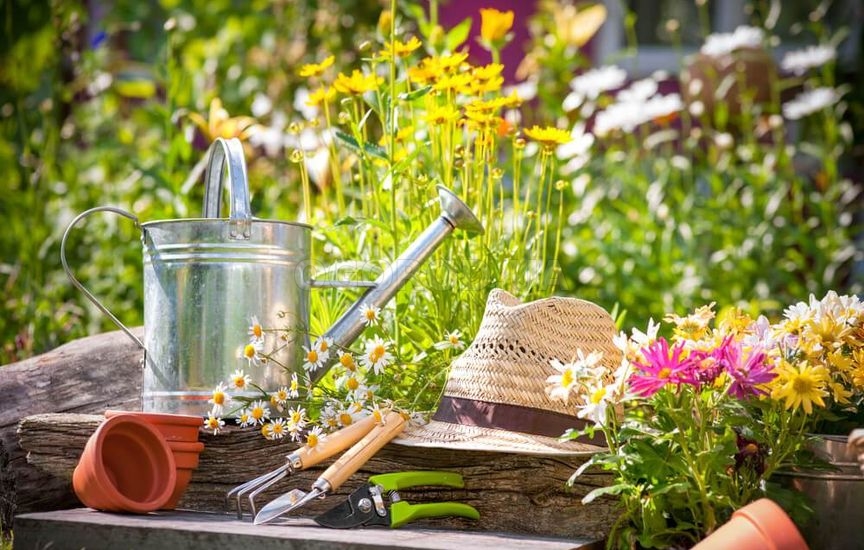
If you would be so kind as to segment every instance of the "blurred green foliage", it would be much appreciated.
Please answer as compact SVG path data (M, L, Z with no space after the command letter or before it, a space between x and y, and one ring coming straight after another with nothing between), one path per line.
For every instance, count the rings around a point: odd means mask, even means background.
M0 233L0 281L4 313L0 317L0 364L8 363L46 350L83 335L113 328L68 282L59 262L59 244L64 228L76 214L95 205L116 205L134 212L142 221L199 215L202 196L198 175L206 142L187 114L206 113L217 96L231 115L249 115L258 96L273 103L257 117L261 123L284 130L297 114L295 95L301 85L295 68L338 51L337 67L356 66L363 42L374 35L383 4L375 0L266 1L183 0L95 2L6 0L3 5L0 38L0 206L5 226ZM797 136L772 147L722 126L695 138L683 133L669 141L650 139L654 131L640 132L595 147L583 171L566 176L564 245L559 291L627 310L626 325L642 326L648 318L710 302L771 310L832 288L842 292L861 292L861 201L854 184L844 176L843 162L852 144L841 118L861 115L860 87L851 87L833 115L797 125ZM103 215L78 226L69 240L70 262L78 276L127 324L142 323L141 260L137 230L127 221ZM298 175L284 154L263 154L261 145L248 152L254 214L262 218L295 220L303 202ZM543 58L539 99L523 119L549 122L573 116L560 106L570 63L576 71L585 60L571 49L543 37L556 33L555 18L541 12L535 25L540 47L544 41L553 45ZM734 148L722 149L714 138L724 132L734 136Z

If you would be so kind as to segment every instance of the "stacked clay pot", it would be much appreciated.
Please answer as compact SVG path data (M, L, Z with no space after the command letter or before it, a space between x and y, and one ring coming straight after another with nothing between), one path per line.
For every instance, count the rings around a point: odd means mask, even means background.
M152 413L117 411L110 410L105 412L106 418L128 415L132 415L143 420L158 430L162 435L166 444L173 456L176 470L176 481L170 497L160 508L166 510L175 509L191 480L192 472L197 468L199 461L199 456L204 447L204 443L198 441L199 429L202 425L202 419L197 416L160 413Z
M128 415L119 415L108 419L99 426L88 441L73 474L73 487L77 496L86 506L105 511L148 513L163 507L172 495L177 479L174 456L159 431L144 420Z

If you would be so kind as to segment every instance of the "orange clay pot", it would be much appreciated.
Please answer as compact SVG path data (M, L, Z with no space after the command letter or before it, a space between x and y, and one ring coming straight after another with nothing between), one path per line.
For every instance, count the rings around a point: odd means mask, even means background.
M199 428L203 425L202 419L197 416L162 413L129 412L109 410L104 413L106 418L110 418L120 415L132 415L149 423L161 432L173 454L176 467L177 481L171 496L162 509L175 509L191 480L192 472L197 467L200 452L204 449L204 444L198 441Z
M185 415L162 413L150 413L126 411L108 410L103 415L108 418L122 414L128 414L136 416L146 421L158 429L163 435L166 441L178 441L193 442L198 441L198 435L199 429L203 424L202 418L198 416Z
M86 506L105 511L148 513L162 508L170 498L176 484L176 470L173 454L159 432L145 421L128 415L119 415L105 420L91 436L73 473L73 487L77 496Z
M188 442L168 441L168 445L174 456L176 468L177 481L173 492L167 503L161 509L171 510L176 507L189 484L191 480L193 470L198 466L200 453L204 448L204 442Z
M730 520L705 539L692 548L694 550L808 550L808 546L796 526L781 507L766 497L753 502L734 512Z

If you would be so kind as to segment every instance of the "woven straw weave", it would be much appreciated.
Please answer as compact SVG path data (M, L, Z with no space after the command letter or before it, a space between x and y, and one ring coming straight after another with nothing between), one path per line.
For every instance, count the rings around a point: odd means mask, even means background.
M613 320L607 312L593 303L574 298L554 297L525 303L499 288L490 293L482 322L475 339L465 352L453 361L444 393L447 396L547 410L575 416L576 408L572 398L568 404L548 397L546 391L546 379L557 372L549 365L552 358L566 363L575 358L579 349L586 355L595 350L603 354L601 362L612 370L620 363L620 351L612 344L616 331ZM407 445L505 451L532 454L582 454L596 451L598 447L572 442L561 442L552 438L473 426L466 426L433 420L425 426L411 426L395 442Z

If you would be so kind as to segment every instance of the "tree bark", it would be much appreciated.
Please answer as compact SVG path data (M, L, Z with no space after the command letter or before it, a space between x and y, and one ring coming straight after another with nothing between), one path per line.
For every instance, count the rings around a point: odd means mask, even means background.
M335 493L325 499L313 501L293 515L312 517L337 504L373 474L412 470L442 469L463 474L465 489L429 488L399 491L402 498L411 503L454 501L467 503L477 508L481 516L479 521L456 518L425 520L426 525L445 528L547 536L604 538L614 518L615 501L600 499L588 505L581 505L580 499L594 488L608 484L611 479L605 474L590 471L578 478L572 487L567 486L567 479L586 459L577 457L542 457L501 453L407 447L391 444L385 447ZM201 430L198 437L206 446L180 507L199 511L234 512L236 503L226 504L226 492L235 486L283 465L285 456L295 447L290 443L265 441L257 430L228 427L226 432L215 436ZM28 461L44 473L44 477L63 480L69 485L72 472L87 440L102 419L94 415L47 414L25 417L19 428L19 443L28 454ZM258 506L293 488L308 489L327 464L296 473L255 498ZM41 491L41 480L28 487L18 487L22 491ZM248 502L243 500L243 512L249 520Z
M77 505L77 501L64 480L47 475L26 462L25 452L18 446L16 431L20 420L25 416L42 413L61 412L100 413L107 409L140 410L142 374L141 367L142 352L123 332L115 331L76 340L41 355L12 364L0 367L0 394L2 401L0 408L0 529L10 529L14 514L32 511L41 511ZM132 329L141 338L143 329Z

